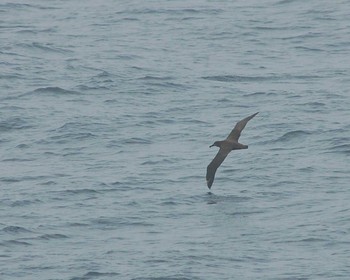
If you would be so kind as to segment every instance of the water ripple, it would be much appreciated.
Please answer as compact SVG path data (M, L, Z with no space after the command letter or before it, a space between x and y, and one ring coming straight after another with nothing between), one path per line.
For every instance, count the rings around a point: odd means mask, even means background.
M12 117L1 121L0 122L0 131L3 132L7 132L13 130L18 130L31 128L33 127L26 118L20 117Z
M115 277L121 276L120 275L120 273L110 272L106 272L88 271L84 276L80 277L74 277L69 280L85 280L105 278L112 279L116 279Z
M215 81L226 82L256 82L271 81L292 80L301 80L318 79L322 78L321 76L311 75L284 75L262 76L250 76L230 75L221 75L217 76L208 76L202 77L203 79Z
M7 233L11 233L15 234L22 233L26 233L31 232L31 231L23 227L17 226L8 226L4 228L1 230Z
M296 131L291 131L286 133L280 137L274 142L283 142L292 141L296 139L302 139L307 136L313 133L310 133L312 132L301 130L294 130Z

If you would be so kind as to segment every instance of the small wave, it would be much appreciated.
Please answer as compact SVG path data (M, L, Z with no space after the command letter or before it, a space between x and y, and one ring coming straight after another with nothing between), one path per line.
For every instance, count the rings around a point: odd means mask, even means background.
M229 202L230 203L236 203L245 202L253 198L245 196L227 195L215 195L214 193L210 192L208 192L208 194L205 198L207 202L207 204L213 204Z
M252 27L252 29L256 30L269 31L278 30L285 31L283 30L288 30L288 27L282 26L264 26L259 25Z
M146 139L134 137L135 138L126 139L128 140L123 141L123 143L130 144L150 144L153 142L151 141Z
M11 2L4 4L0 4L0 8L5 9L18 9L16 10L25 9L36 9L45 10L58 9L58 8L51 6L46 6L49 3L45 3L45 6L44 6L36 4L34 6L34 4L16 3L9 3Z
M281 5L293 3L298 1L296 0L282 0L277 2L276 1L275 5Z
M310 238L305 238L299 241L304 242L324 242L328 241L327 239L312 237L308 237Z
M13 183L20 182L21 180L20 178L14 177L2 177L1 176L0 181L7 183Z
M208 80L224 82L244 82L257 81L268 80L272 79L272 77L252 76L247 76L229 75L221 75L217 76L208 76L202 77L203 79Z
M104 228L109 227L131 226L151 227L155 225L153 223L145 222L142 218L138 217L99 217L101 218L93 219L91 220L91 224L96 226L100 226Z
M6 8L17 9L30 8L34 7L33 5L21 3L7 3L5 4L0 4L0 8Z
M63 192L74 194L95 194L99 193L99 192L93 189L79 189L75 190L66 190Z
M164 81L170 80L174 79L172 77L168 77L168 76L163 77L153 76L147 75L139 79L144 80L149 80Z
M284 142L289 141L300 138L305 137L311 134L311 132L309 132L301 130L295 130L297 131L293 131L285 133L285 134L277 139L276 142Z
M27 162L34 161L34 159L30 159L16 158L8 158L1 160L4 162Z
M136 126L140 126L143 127L149 125L154 125L158 123L164 124L162 123L168 124L175 123L175 120L173 119L163 119L159 118L156 120L146 120L139 122L141 123L136 124Z
M24 233L31 232L31 231L26 229L26 228L18 226L8 226L4 228L1 230L7 233L11 233L13 234Z
M61 135L53 136L49 138L59 144L63 144L66 143L71 140L83 140L96 137L96 135L89 133L79 132L81 133L68 133ZM79 153L75 152L73 153L77 154ZM66 154L69 155L69 154L70 153Z
M20 74L16 73L12 74L0 74L0 80L3 79L8 81L9 80L23 80L24 78L24 76ZM1 99L5 99L5 100L7 99L8 100L16 98L12 96L7 96L9 97L1 97Z
M278 94L275 92L255 92L247 94L245 96L253 97L266 96L275 96Z
M166 14L171 15L196 14L218 14L222 12L223 11L222 9L208 8L201 8L197 9L191 8L166 9L162 8L156 9L146 8L148 9L141 9L125 10L117 13L119 14L123 14L127 13L128 14Z
M178 205L178 203L172 200L166 200L168 201L164 201L160 203L160 205L165 206L171 206Z
M69 237L63 234L45 234L43 235L42 235L38 238L41 239L47 240L56 239L65 239Z
M309 51L313 53L316 52L325 52L325 50L318 48L311 48L302 46L298 46L294 48L306 51Z
M0 244L0 245L7 246L29 246L33 244L24 241L12 240L7 240L9 241L5 241L1 243Z
M303 167L298 169L299 171L307 173L310 173L315 171L315 168L310 166L306 166L308 167Z
M253 215L258 214L262 214L266 212L263 211L238 211L231 214L234 216L244 216L244 217Z
M323 242L327 242L328 240L321 238L314 237L310 237L308 238L304 238L297 240L292 240L278 241L273 242L275 243L306 243Z
M40 183L40 185L47 186L57 185L58 184L54 181L50 180L42 183Z
M305 80L321 78L320 76L312 75L291 75L287 74L289 75L285 75L259 76L248 76L232 75L228 75L208 76L202 77L202 79L215 81L224 82L256 82L271 81L292 80Z
M202 180L203 178L203 176L195 175L191 175L189 176L184 176L179 178L179 181L182 182L189 181L193 181Z
M159 160L148 160L140 164L143 165L156 165L161 164L172 163L173 161L169 159L163 159Z
M16 45L28 49L37 49L41 51L59 53L64 54L69 53L73 53L73 51L66 49L54 46L50 44L43 44L36 42L34 42L30 44L26 43L20 43Z
M14 118L9 118L0 122L0 132L5 132L13 130L17 130L31 128L32 126L28 124L28 123L25 119L18 117L12 117Z
M193 280L198 278L189 278L180 276L178 277L167 276L163 276L161 277L141 277L131 279L133 280Z
M163 87L168 88L172 88L176 90L183 90L188 89L192 86L183 84L168 81L152 80L148 80L146 81L147 85L152 86Z
M107 278L114 277L120 275L119 273L111 272L101 272L91 271L87 273L84 276L80 277L74 277L69 280L82 280L99 279L101 277L109 277Z
M20 207L34 204L41 203L42 201L38 199L33 199L35 200L20 200L16 201L11 204L12 207Z
M32 93L50 93L64 95L70 95L75 94L73 95L80 94L82 93L76 91L66 90L62 88L58 87L46 87L42 88L39 88L34 90Z
M106 90L110 90L110 88L105 86L96 85L92 86L84 85L80 85L79 84L78 89L82 91L97 90L101 90L105 89Z
M340 144L342 145L337 145L332 147L331 149L330 147L330 152L335 153L345 154L346 155L350 155L350 144Z
M314 101L316 102L311 102L305 103L302 105L306 105L314 107L321 107L326 105L325 103L321 102Z
M45 179L48 177L42 176L19 176L15 177L2 177L1 176L0 181L8 183L13 183L27 181L35 181L41 179Z
M96 137L98 136L90 132L91 129L94 124L88 124L76 122L69 122L51 131L52 132L57 135L52 136L47 139L42 141L47 142L45 143L55 142L59 144L63 144L73 140L82 140L91 139ZM75 149L74 148L74 153L79 152L79 150Z
M102 123L95 123L77 122L67 122L61 126L51 131L60 132L75 132L83 129L86 130L93 127L95 131L98 127L105 125Z
M179 83L173 82L174 78L170 76L157 76L148 75L138 78L140 79L138 80L145 81L143 82L149 86L156 86L169 88L180 89L186 89L190 88L190 85L186 84Z
M68 95L66 96L75 95L81 95L81 93L76 91L68 90L58 87L45 87L41 88L38 88L32 91L27 92L19 95L18 97L23 98L21 97L36 96L57 96Z
M68 226L71 227L87 227L88 225L89 224L78 222L74 222L72 223L68 223Z
M16 148L21 149L26 149L30 148L30 146L26 144L20 144L16 146Z
M96 77L101 78L108 78L113 76L112 74L104 70L102 70L98 75L97 73Z
M28 29L24 29L22 30L16 31L16 33L21 34L37 34L37 31L36 30Z

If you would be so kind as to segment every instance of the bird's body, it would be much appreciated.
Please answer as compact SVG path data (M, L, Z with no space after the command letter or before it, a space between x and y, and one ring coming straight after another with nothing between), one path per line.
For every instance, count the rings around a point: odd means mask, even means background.
M215 175L217 169L232 150L242 149L246 149L249 147L246 145L244 145L238 142L240 136L242 131L250 119L251 119L259 113L256 113L240 121L236 124L234 128L225 140L221 141L217 141L209 147L216 146L220 148L217 154L208 166L207 169L206 179L208 188L210 189L213 183Z

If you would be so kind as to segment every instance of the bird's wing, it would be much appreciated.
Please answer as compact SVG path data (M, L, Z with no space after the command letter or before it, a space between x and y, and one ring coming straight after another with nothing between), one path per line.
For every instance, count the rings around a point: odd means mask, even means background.
M228 134L227 140L234 141L238 141L239 138L243 129L244 129L249 120L250 120L255 116L259 113L258 112L254 114L243 119L236 124L234 128L229 135Z
M206 179L208 188L210 189L213 183L215 175L217 169L221 164L224 160L230 151L228 151L222 148L221 147L217 154L211 162L207 167Z

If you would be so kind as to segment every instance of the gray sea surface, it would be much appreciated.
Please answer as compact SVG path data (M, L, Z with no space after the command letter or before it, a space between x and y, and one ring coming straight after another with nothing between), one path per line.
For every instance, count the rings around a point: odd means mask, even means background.
M67 279L71 280L104 279L158 280L203 279L290 279L349 279L350 269L350 2L346 0L250 0L223 1L197 0L106 0L102 1L26 0L20 1L0 1L0 279ZM210 193L205 178L206 168L218 150L209 147L214 141L225 139L237 121L256 112L260 112L246 127L239 141L250 149L231 152L218 170Z

